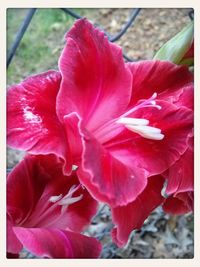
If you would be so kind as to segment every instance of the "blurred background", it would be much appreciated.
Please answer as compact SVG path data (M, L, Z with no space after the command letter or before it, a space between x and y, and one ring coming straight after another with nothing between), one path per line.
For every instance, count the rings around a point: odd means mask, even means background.
M85 233L96 237L103 242L103 250L101 258L193 258L194 252L193 215L189 214L182 216L171 216L163 213L161 208L156 209L146 221L141 229L133 232L126 247L119 249L112 242L110 235L110 231L112 224L108 207L102 204L98 213L93 220L92 224ZM21 81L27 76L45 71L49 69L57 69L58 59L65 44L64 36L76 19L67 12L60 9L36 9L29 25L7 69L7 86ZM152 59L156 51L167 41L171 38L190 22L191 9L173 8L162 9L148 8L139 11L132 21L126 32L115 42L121 46L125 55L126 60L131 60L136 61L146 59ZM123 27L130 18L134 10L130 9L118 9L114 8L106 9L81 9L72 9L70 10L81 16L86 17L92 22L107 33L109 37L116 35ZM21 25L30 10L26 9L7 9L7 55L8 55ZM23 156L23 152L14 150L8 148L7 153L7 165L8 169L12 169ZM21 258L32 258L35 257L26 251L22 251Z

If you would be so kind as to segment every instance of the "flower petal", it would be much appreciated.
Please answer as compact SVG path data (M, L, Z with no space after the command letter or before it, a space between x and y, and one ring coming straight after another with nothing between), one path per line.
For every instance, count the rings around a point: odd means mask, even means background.
M30 215L42 193L44 189L45 184L45 180L43 176L42 177L43 173L39 174L38 173L39 166L37 166L33 163L35 163L34 156L28 156L18 164L11 172L8 176L7 181L7 212L9 216L13 219L14 223L20 224L26 218Z
M79 168L77 173L80 180L92 195L92 196L100 201L105 202L113 206L125 205L130 202L134 200L142 191L145 188L147 181L145 178L147 176L145 169L139 168L136 170L129 165L127 165L116 158L108 151L93 137L85 130L82 128L83 153L82 158L82 164Z
M173 166L170 167L168 173L167 178L168 176L168 182L166 190L166 194L170 195L174 193L184 192L191 191L194 189L194 153L192 149L188 148L186 152L181 156L179 160L175 162Z
M125 206L117 207L112 209L112 217L113 221L116 226L112 232L112 237L114 242L120 247L124 246L127 242L130 234L133 230L141 228L145 220L154 209L160 205L161 205L164 199L161 195L161 191L163 186L164 178L160 176L154 176L149 178L148 177L148 182L147 186L143 192L138 196L136 200L132 202Z
M97 211L97 203L90 195L87 191L80 186L73 195L74 198L82 195L81 200L68 206L66 212L61 213L62 206L53 204L50 200L51 197L60 195L65 196L73 186L78 186L80 182L78 180L75 172L73 172L71 176L65 176L62 172L62 163L54 156L31 156L29 155L21 162L17 166L10 174L8 177L7 190L7 211L13 220L15 225L20 225L28 227L54 227L64 229L67 227L74 231L82 231L84 227L88 224Z
M124 63L121 48L114 44L110 43L104 33L95 28L92 24L85 19L77 20L72 28L66 35L67 44L64 49L59 62L60 70L62 74L61 90L59 92L57 102L57 110L60 120L63 120L64 116L72 112L77 112L83 119L89 130L92 131L111 119L120 115L125 109L129 101L131 93L131 75L129 70Z
M7 141L8 145L14 148L25 150L33 154L46 154L53 153L63 158L63 159L67 158L67 142L64 131L57 117L55 107L57 94L60 87L61 76L59 72L53 70L41 74L29 77L20 84L12 86L8 91L7 104ZM71 166L69 167L71 171Z
M186 87L193 82L193 75L189 72L187 67L183 66L178 66L168 61L161 61L145 60L147 61L142 61L134 63L128 63L128 67L129 67L131 71L133 76L132 91L132 96L131 100L130 105L136 104L138 100L143 99L147 99L151 97L155 91L158 93L158 98L165 100L170 98L172 103L177 99L184 89Z
M195 84L191 83L189 84L183 88L182 89L182 93L180 89L177 93L174 93L173 98L173 104L174 104L179 107L183 106L189 109L194 110L194 85ZM165 95L165 101L171 101L171 95L167 100L167 95ZM177 98L174 97L177 95Z
M14 231L16 235L26 249L32 253L40 257L45 258L96 258L100 255L101 249L101 243L94 238L85 236L80 234L64 230L55 229L35 228L29 228L15 227Z
M7 230L6 228L7 234L7 249L6 247L7 253L7 257L10 258L14 258L18 257L18 253L22 250L22 246L23 247L21 243L17 238L14 232L13 231L13 225L10 219L11 218L7 218Z
M167 213L174 215L179 215L187 213L193 211L194 202L194 198L193 191L189 191L187 192L179 193L166 199L163 205L163 210Z
M193 124L193 113L191 110L184 108L180 108L164 101L160 100L156 102L162 107L161 111L154 108L146 108L140 109L133 113L131 116L135 118L146 119L149 121L149 125L159 129L164 136L163 140L152 140L142 137L138 134L128 130L124 126L124 131L120 134L105 144L104 143L105 149L109 150L115 158L127 165L128 166L132 166L136 173L138 168L142 168L146 170L146 176L153 176L162 173L175 163L188 148L188 135L190 134Z
M191 129L193 120L193 112L188 109L177 107L164 101L158 101L162 107L161 112L149 107L148 112L140 110L133 114L140 118L147 118L152 122L153 126L162 130L165 135L164 139L159 141L146 139L137 135L127 130L117 136L117 137L102 145L100 142L85 129L83 123L73 120L70 114L66 127L72 128L74 132L79 133L76 137L82 140L83 151L82 154L82 162L78 170L78 175L81 182L88 190L96 200L108 203L111 207L126 205L136 199L139 194L143 191L146 185L148 176L156 175L165 171L176 161L177 161L187 148L187 143L188 135ZM77 139L76 143L80 144L81 141Z

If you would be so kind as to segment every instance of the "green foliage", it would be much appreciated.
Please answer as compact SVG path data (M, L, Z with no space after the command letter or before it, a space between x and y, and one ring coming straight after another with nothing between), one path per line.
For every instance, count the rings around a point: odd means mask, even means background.
M186 52L188 51L192 43L192 41L194 37L194 25L192 21L189 25L188 25L180 32L167 42L161 47L154 57L154 59L161 60L168 60L177 64L179 64L181 61Z
M64 44L64 36L67 31L72 25L75 19L66 14L61 9L48 8L50 9L37 9L27 30L17 50L12 62L9 67L7 73L7 83L10 84L19 82L28 75L41 72L53 68L57 68L57 61ZM27 9L7 9L7 50L9 49L13 42L17 31L28 11ZM77 12L83 16L89 11L86 9L78 9Z

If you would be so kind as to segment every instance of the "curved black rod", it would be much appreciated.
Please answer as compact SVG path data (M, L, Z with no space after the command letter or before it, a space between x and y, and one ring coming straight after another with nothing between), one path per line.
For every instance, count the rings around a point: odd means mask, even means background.
M36 8L32 8L28 11L27 15L21 25L21 26L18 31L16 35L15 40L10 49L8 53L6 65L8 69L9 64L10 64L15 53L25 32L29 25L36 10Z
M81 19L82 17L70 9L66 8L61 8L61 10L62 10L66 13L67 13L73 17L77 19Z
M112 37L110 39L111 42L114 42L121 38L122 34L123 36L124 34L128 29L134 21L139 13L141 9L142 8L135 8L137 9L133 9L131 15L128 20L126 24L123 27L120 32L115 35Z
M130 62L134 62L137 61L129 57L125 54L123 52L123 56L126 61Z

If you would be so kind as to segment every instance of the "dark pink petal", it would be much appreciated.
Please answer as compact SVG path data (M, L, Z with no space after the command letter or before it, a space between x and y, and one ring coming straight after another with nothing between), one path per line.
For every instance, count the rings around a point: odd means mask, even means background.
M14 229L15 233L25 248L31 252L39 257L46 258L95 258L99 257L101 250L101 246L100 242L95 239L96 238L89 237L76 233L65 230L54 229L30 228L15 227Z
M67 142L65 133L56 115L56 97L60 86L61 76L59 72L55 71L49 71L41 74L29 77L21 83L13 86L9 89L7 99L7 141L8 145L14 148L25 150L33 154L46 154L53 153L65 159L67 158ZM68 173L71 169L71 166L68 166Z
M185 192L176 194L175 196L171 196L165 200L164 204L163 205L163 209L164 211L173 215L179 215L187 213L193 211L194 207L194 198L193 191L188 191L190 192Z
M59 63L60 69L62 76L61 90L59 92L57 100L57 112L60 119L72 112L77 112L83 119L85 126L87 123L87 128L92 131L111 119L119 116L126 108L130 98L131 92L131 75L129 70L124 63L121 48L114 44L110 43L104 33L95 28L92 24L85 19L81 19L76 22L72 28L66 35L67 44L62 53Z
M194 110L194 85L195 84L191 83L189 84L183 88L181 94L179 93L180 91L180 89L177 93L178 97L176 99L175 97L176 93L174 93L173 98L173 104L180 107L183 106L192 110ZM165 97L164 99L167 101L167 100L171 101L170 100L169 98L168 100L166 96Z
M105 148L116 158L128 166L132 166L136 173L138 169L142 168L146 170L146 175L151 176L156 175L165 171L177 161L180 157L188 148L188 135L190 134L193 124L193 113L191 110L184 108L180 108L164 101L160 100L156 102L162 107L161 111L154 108L147 108L139 109L130 116L136 118L141 118L149 120L149 125L160 129L162 134L164 134L163 140L153 140L142 137L138 134L126 129L116 137L104 144ZM140 179L144 179L142 176Z
M135 103L141 99L146 99L152 96L153 92L157 92L159 99L163 99L170 98L172 103L177 99L184 89L186 87L193 82L193 75L191 74L186 66L178 66L175 64L168 61L153 61L148 60L146 61L142 61L134 63L127 63L131 71L133 76L132 91L132 98L130 104L131 105Z
M69 144L69 148L70 154L73 159L73 164L78 166L80 164L82 151L81 132L79 128L82 121L82 120L77 112L73 112L63 117L63 124L65 128L67 138L70 140Z
M164 179L160 176L156 176L148 178L148 182L147 186L143 192L138 196L136 200L125 206L117 207L112 209L112 217L113 221L116 226L112 232L112 237L114 242L120 247L124 246L127 242L130 234L133 230L141 228L145 220L154 209L160 205L161 205L164 199L161 195L161 191L163 186Z
M67 227L75 231L81 231L90 221L97 211L97 203L89 194L86 189L83 189L80 185L72 197L77 197L82 195L82 199L75 203L69 205L66 211L61 214L61 210L62 206L56 205L48 200L53 196L59 196L61 193L64 197L73 186L78 186L79 182L74 171L71 176L64 176L62 172L62 163L53 155L49 156L28 156L12 171L8 177L7 190L7 212L14 219L14 224L29 227L53 227L65 229Z
M7 181L7 212L9 216L13 219L13 223L20 224L26 218L30 215L36 204L38 200L41 196L45 186L45 177L43 176L43 172L39 173L40 166L35 164L35 156L28 156L17 165L8 176Z
M6 228L7 234L7 246L6 250L8 254L7 256L8 258L17 257L18 253L22 250L23 247L21 243L17 238L14 232L13 231L13 225L10 219L11 218L7 218L7 230Z
M179 160L174 163L174 165L169 168L168 174L167 176L168 182L166 190L166 193L169 195L174 194L172 193L183 192L192 191L194 188L194 152L192 149L188 148L186 152L181 156Z
M83 145L82 164L78 171L78 175L81 182L87 188L94 198L107 203L113 206L125 205L135 200L139 194L143 191L146 185L148 176L156 175L165 171L178 160L188 147L187 141L193 122L193 113L190 109L181 108L163 101L158 101L162 108L159 112L156 108L141 109L134 113L134 117L150 119L150 125L156 127L160 128L162 132L165 136L163 140L152 140L144 138L128 130L124 131L115 138L102 145L79 123L76 131L81 136Z
M108 203L112 206L125 205L130 202L134 200L142 191L145 188L147 181L145 178L147 176L145 169L139 168L136 170L129 165L121 161L116 158L107 150L93 137L89 134L86 130L82 129L83 141L83 153L82 164L78 171L78 176L81 182L89 191L94 197L100 201Z

